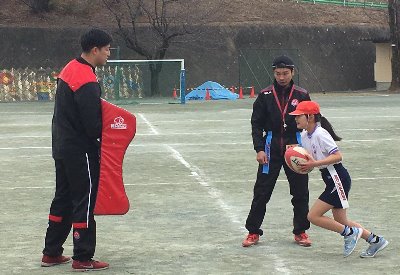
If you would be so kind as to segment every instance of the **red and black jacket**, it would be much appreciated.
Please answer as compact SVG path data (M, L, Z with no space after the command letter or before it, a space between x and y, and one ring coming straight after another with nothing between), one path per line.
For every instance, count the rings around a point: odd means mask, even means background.
M284 89L278 85L275 80L274 84L260 91L258 96L253 105L253 111L251 119L253 144L255 152L264 151L265 147L265 139L264 134L268 133L268 131L272 131L271 154L278 154L283 155L287 144L297 144L296 132L302 131L297 129L294 117L288 114L295 110L298 102L310 100L310 97L307 91L299 87L294 85L293 80L287 89Z
M98 139L101 137L102 125L100 95L101 97L101 89L95 74L95 69L86 61L80 57L69 62L62 70L58 78L53 119L52 122L52 149L54 158L63 158L65 155L98 152L99 148L99 143Z

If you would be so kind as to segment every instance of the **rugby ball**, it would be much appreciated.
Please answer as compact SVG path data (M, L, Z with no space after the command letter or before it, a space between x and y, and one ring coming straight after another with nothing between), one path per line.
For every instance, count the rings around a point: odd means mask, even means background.
M312 171L314 169L310 169L307 171L301 171L301 166L299 165L308 161L308 157L306 156L307 152L304 148L297 146L293 147L291 147L287 149L284 156L285 160L286 163L291 170L297 173L302 174L306 174Z

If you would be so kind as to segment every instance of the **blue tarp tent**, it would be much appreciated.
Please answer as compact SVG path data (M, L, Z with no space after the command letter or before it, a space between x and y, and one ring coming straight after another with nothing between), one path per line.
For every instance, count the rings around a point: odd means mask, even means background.
M238 95L233 93L218 83L212 81L208 81L194 89L188 94L186 95L185 99L188 100L205 100L206 94L207 89L208 89L210 96L211 99L216 100L221 99L236 100L238 97Z

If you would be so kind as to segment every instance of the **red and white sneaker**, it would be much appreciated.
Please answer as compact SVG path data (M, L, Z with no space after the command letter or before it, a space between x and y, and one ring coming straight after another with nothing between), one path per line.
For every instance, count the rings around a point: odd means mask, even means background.
M248 246L256 245L258 243L259 239L259 234L248 234L246 238L242 243L242 246L245 247L250 247Z
M62 255L58 256L53 256L43 255L41 263L42 268L43 267L48 267L61 264L65 264L71 262L71 258Z
M109 268L109 264L105 262L97 261L93 260L85 261L80 261L74 260L72 264L72 267L73 271L79 271L83 272L86 271L95 271L107 269Z
M305 232L297 235L294 235L294 239L297 244L301 246L307 247L311 246L312 243L308 236Z

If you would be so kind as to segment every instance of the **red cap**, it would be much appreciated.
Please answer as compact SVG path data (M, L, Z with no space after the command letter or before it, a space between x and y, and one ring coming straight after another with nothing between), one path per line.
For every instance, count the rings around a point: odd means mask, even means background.
M296 110L288 114L291 115L299 115L308 114L306 115L315 114L319 114L320 112L320 108L319 104L313 101L302 101L297 105Z

